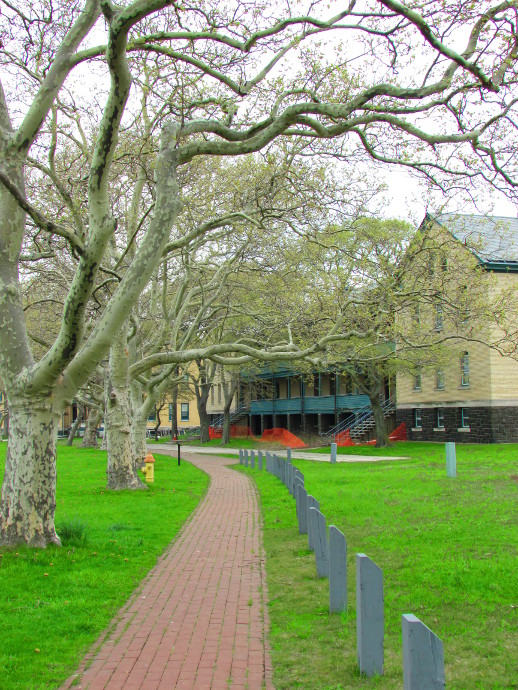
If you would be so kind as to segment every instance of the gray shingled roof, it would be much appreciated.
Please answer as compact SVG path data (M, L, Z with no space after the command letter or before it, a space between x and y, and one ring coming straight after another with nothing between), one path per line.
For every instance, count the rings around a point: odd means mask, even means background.
M451 232L461 242L471 248L474 254L484 263L518 265L518 218L495 216L482 216L448 213L432 216L434 220Z

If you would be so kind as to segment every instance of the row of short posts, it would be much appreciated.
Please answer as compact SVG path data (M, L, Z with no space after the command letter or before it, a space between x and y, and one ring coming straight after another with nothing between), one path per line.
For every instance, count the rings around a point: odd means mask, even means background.
M246 467L257 468L262 471L264 467L281 481L295 499L299 533L308 535L308 549L314 552L318 578L329 578L329 612L347 611L347 543L344 535L335 525L330 525L328 538L326 519L320 510L319 502L306 491L304 484L304 476L291 462L291 449L287 448L287 460L274 454L243 450L239 450L239 462ZM365 554L357 553L356 560L357 657L360 672L369 677L383 674L384 658L384 603L382 570ZM443 643L425 624L412 614L403 614L402 622L404 682L403 690L441 690L445 687Z

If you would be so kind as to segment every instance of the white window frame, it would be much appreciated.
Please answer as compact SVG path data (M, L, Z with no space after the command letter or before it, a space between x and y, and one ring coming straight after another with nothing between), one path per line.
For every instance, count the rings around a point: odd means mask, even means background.
M414 428L418 429L422 429L422 412L421 408L415 408L414 411Z
M470 371L469 356L469 352L466 351L462 353L461 360L461 387L470 387Z
M440 369L436 369L436 386L437 390L443 390L445 389L445 385L444 370Z
M189 403L182 402L180 405L181 406L181 410L180 421L189 421Z
M469 408L461 408L461 428L465 429L470 428L469 415Z
M436 428L440 429L444 429L445 427L444 412L444 408L437 408L436 417Z
M443 307L442 303L436 303L435 308L435 330L439 331L443 329L444 325L443 312Z

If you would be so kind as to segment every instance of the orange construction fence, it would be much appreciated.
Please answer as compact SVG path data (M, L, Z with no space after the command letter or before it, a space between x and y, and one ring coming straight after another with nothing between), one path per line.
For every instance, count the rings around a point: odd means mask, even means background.
M368 445L373 445L376 443L376 439L370 441L363 444L360 443L356 444L352 441L349 429L345 430L346 431L341 432L335 436L335 443L339 446ZM407 433L405 424L403 421L389 436L389 441L407 441Z
M284 428L272 428L264 431L259 441L272 441L277 442L292 448L304 448L308 446L299 438Z
M241 437L247 437L252 435L250 427L246 426L240 426L235 424L230 426L230 438ZM222 438L222 427L217 427L209 426L209 439Z

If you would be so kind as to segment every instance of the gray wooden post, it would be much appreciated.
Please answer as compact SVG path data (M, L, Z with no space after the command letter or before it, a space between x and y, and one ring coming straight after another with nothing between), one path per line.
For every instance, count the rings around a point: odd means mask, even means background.
M404 679L403 690L441 690L445 689L444 655L442 642L436 635L413 614L403 614L402 619L403 653Z
M336 463L337 461L337 444L335 443L331 443L331 463Z
M452 478L456 478L456 451L454 442L445 442L446 456L446 462L447 476Z
M341 612L347 610L347 548L346 539L343 533L333 525L329 525L329 600L330 612Z
M314 551L315 547L314 532L316 528L312 526L312 517L310 513L310 508L315 508L319 511L320 506L318 501L312 496L308 494L307 499L307 511L308 543L308 550Z
M300 483L297 488L296 499L296 511L298 520L299 534L308 534L308 495L306 490Z
M248 458L248 450L245 449L244 452L244 457L245 465L247 468L249 463Z
M297 504L297 495L298 487L299 485L303 487L304 486L302 480L301 480L297 477L294 478L293 487L293 495L295 499L295 500Z
M295 478L297 478L301 480L303 485L304 485L304 476L302 472L300 470L296 469L295 470Z
M288 461L291 462L291 449L292 448L288 447L286 449L286 456Z
M291 495L294 496L294 483L296 475L296 469L290 462L289 469L290 467L289 474L289 479L288 488L290 492Z
M239 464L243 465L243 450L241 449L239 449Z
M383 649L384 629L384 613L383 578L381 569L363 553L358 553L356 557L357 638L357 645L358 663L360 671L369 677L383 674L384 653Z
M251 463L251 467L254 468L255 468L255 454L254 450L251 450L250 453Z
M268 452L266 452L266 469L269 473L273 473L272 462L272 457L270 453Z
M313 538L315 558L318 578L329 577L329 555L326 528L326 519L322 513L317 509L313 507L309 509L309 518L310 528L313 529Z
M263 454L261 450L259 450L258 453L258 468L261 472L263 469Z

